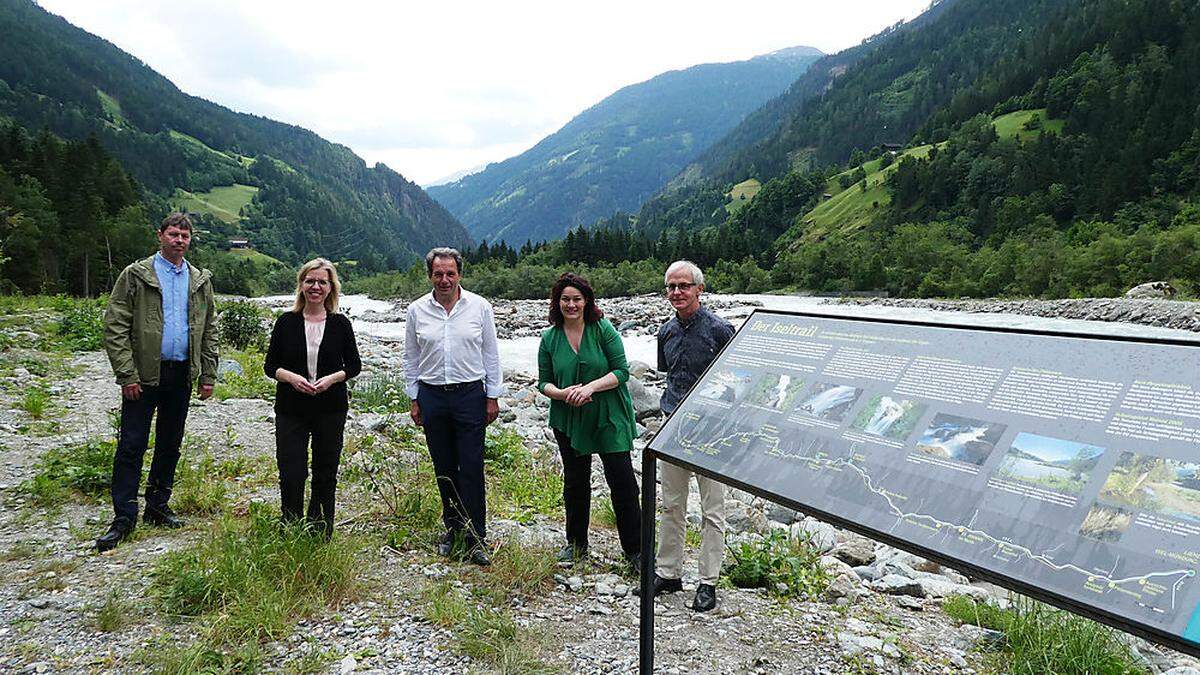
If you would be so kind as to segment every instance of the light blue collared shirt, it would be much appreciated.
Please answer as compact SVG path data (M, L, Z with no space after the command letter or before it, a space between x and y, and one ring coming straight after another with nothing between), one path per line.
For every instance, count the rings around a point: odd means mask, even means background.
M162 361L188 361L188 299L190 278L189 269L185 260L177 267L168 261L159 252L154 255L153 264L162 291L163 307L163 328L161 350Z

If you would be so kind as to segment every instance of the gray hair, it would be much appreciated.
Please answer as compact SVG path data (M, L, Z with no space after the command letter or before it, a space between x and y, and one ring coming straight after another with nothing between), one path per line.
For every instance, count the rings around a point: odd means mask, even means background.
M455 261L458 272L461 276L463 267L463 256L457 249L448 247L435 247L426 254L425 259L427 270L427 274L431 277L433 262L436 258L449 258Z
M704 285L704 275L701 269L693 262L686 260L679 260L670 264L664 275L664 283L666 283L671 274L678 271L688 271L692 278L692 283L699 285Z

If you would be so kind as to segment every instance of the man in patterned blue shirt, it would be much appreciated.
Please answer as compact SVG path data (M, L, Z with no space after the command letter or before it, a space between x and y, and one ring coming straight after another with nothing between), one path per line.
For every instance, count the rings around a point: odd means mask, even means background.
M173 529L184 525L169 507L193 382L199 381L199 395L202 400L212 396L217 364L217 350L213 293L210 271L196 268L183 259L191 243L191 221L184 213L172 213L164 220L158 231L160 250L152 256L127 266L115 283L105 315L105 347L122 393L120 433L113 463L112 496L115 517L109 530L95 542L100 551L110 550L132 533L138 516L137 493L152 420L156 412L155 449L146 486L144 521Z

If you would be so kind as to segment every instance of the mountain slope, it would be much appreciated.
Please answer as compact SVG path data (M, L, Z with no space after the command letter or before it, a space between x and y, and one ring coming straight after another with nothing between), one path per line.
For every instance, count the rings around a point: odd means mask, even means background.
M662 74L647 81L621 89L579 115L530 150L453 183L430 188L430 193L463 221L476 239L514 243L559 238L574 226L591 223L618 210L632 210L751 111L792 83L821 53L813 48L798 47L740 62L702 65Z
M171 196L177 188L194 194L219 186L244 185L260 189L235 221L238 227L269 254L292 262L313 254L356 259L372 268L401 265L431 245L468 243L469 236L459 222L418 187L384 165L369 167L348 148L329 142L307 130L254 115L242 114L185 93L146 65L102 39L81 30L25 0L0 0L0 113L31 129L45 127L66 138L83 138L94 133L142 185L158 195Z

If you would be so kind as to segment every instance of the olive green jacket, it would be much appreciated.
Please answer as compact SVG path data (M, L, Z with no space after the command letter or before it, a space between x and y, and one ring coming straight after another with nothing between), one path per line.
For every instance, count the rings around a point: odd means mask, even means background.
M163 316L161 287L150 256L127 266L118 277L112 290L104 317L104 343L117 383L123 386L134 383L155 387L159 383L162 348ZM197 268L189 262L188 324L189 380L203 384L215 384L218 363L218 347L215 320L214 294L210 270Z

